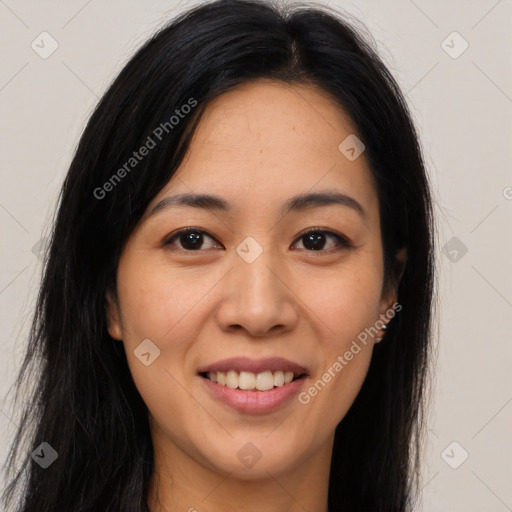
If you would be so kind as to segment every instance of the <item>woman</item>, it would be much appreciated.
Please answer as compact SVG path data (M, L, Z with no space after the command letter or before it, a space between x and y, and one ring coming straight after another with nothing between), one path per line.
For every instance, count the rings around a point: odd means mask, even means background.
M9 467L15 468L24 436L31 447L4 494L5 506L17 511L292 511L409 511L415 504L429 363L434 277L432 203L418 139L401 91L373 49L350 24L323 8L281 9L257 1L221 0L189 10L150 39L127 64L97 106L83 134L63 187L26 357L17 382L19 387L36 370L38 381L10 454Z

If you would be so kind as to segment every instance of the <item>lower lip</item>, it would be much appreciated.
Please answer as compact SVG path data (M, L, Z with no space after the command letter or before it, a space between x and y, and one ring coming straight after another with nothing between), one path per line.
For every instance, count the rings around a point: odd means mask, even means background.
M298 394L308 376L304 376L290 383L279 386L267 391L261 391L253 390L249 391L231 388L227 386L212 382L210 379L200 376L201 379L216 398L240 412L247 413L268 413L277 410L291 400L294 396Z

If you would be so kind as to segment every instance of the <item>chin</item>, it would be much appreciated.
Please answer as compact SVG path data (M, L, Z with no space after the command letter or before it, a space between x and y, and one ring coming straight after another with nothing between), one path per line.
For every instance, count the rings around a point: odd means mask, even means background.
M208 458L209 464L215 467L217 471L223 474L230 474L230 478L237 478L243 480L253 480L268 479L270 475L274 476L281 473L285 473L295 466L299 464L298 455L298 449L276 450L267 443L255 441L255 443L248 441L241 443L231 443L228 449L224 450L216 457L215 454L209 454ZM233 450L235 444L240 444L240 448Z

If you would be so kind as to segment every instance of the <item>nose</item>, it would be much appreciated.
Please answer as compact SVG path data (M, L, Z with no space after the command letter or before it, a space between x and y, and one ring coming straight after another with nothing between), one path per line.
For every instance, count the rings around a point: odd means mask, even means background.
M220 304L216 311L218 325L225 331L245 330L251 337L264 337L273 334L280 334L294 329L298 321L299 313L297 298L293 292L293 285L290 281L290 276L282 263L268 251L264 251L254 262L248 263L236 255L233 267L226 277Z

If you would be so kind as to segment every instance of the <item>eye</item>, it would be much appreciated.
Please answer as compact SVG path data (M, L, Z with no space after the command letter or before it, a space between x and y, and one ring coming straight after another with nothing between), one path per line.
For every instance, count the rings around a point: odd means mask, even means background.
M198 251L204 243L205 239L214 240L215 239L202 230L194 227L190 227L178 231L164 242L164 246L168 246L173 245L177 240L181 246L177 249L188 251Z
M299 236L298 240L303 240L303 248L309 252L332 252L333 249L336 250L336 246L343 248L349 248L353 247L349 240L344 236L325 229L317 228L310 228ZM178 249L190 252L199 252L204 246L205 240L216 241L213 237L209 235L202 229L191 227L187 227L176 232L163 243L165 247L174 245L178 242ZM325 248L326 241L330 239L335 242L333 246ZM214 248L211 244L205 249ZM217 247L223 248L219 243Z
M298 240L303 240L303 247L309 252L332 252L332 249L336 250L336 243L333 248L332 246L325 249L326 240L330 239L336 241L337 245L343 248L351 248L353 246L347 238L342 235L326 230L319 228L311 228L301 234Z

